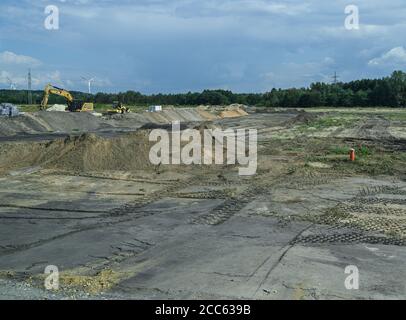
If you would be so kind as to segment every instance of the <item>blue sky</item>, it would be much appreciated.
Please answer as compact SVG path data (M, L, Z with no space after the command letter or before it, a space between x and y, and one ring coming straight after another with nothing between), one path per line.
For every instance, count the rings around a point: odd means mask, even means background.
M8 77L20 88L26 88L26 75L28 68L32 68L34 88L42 88L47 82L73 90L87 91L87 84L81 77L96 77L92 90L108 92L134 90L146 93L200 91L204 89L228 89L238 92L265 92L274 87L280 88L306 86L315 81L330 81L334 71L338 72L341 80L346 81L366 77L381 77L389 74L396 69L406 70L406 8L404 0L350 0L346 1L304 0L283 0L277 1L257 0L99 0L2 0L0 4L0 89L9 87ZM348 30L344 29L345 7L349 4L358 5L360 17L360 30ZM60 13L60 29L51 31L44 27L46 5L57 5Z

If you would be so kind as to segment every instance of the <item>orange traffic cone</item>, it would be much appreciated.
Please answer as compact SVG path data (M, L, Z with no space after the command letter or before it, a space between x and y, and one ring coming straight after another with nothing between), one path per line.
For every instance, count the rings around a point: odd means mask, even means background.
M350 149L349 153L350 157L350 161L355 161L355 149Z

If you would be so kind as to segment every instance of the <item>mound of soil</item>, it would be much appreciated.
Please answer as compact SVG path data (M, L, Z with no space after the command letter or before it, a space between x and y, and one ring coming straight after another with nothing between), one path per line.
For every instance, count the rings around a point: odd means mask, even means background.
M318 118L318 115L311 113L306 112L304 111L300 111L297 116L283 123L283 126L291 127L300 124L309 124L314 121Z
M242 105L234 104L235 105L231 105L225 108L226 109L219 114L220 118L234 118L247 116L248 114L244 109Z
M27 143L16 143L2 144L0 147L0 167L2 171L26 167L37 166L44 168L80 171L124 170L128 172L132 170L154 168L149 159L150 142L148 140L149 131L139 131L137 132L128 134L113 138L103 138L93 134L85 134L75 137L71 136L64 139L59 139L49 142Z
M112 131L134 131L146 124L170 124L176 121L183 123L210 121L220 118L213 110L207 111L200 108L169 108L160 112L150 112L110 115L102 117L85 112L80 113L64 112L50 112L44 111L24 114L17 117L0 119L0 137L8 137L29 134L39 134L62 133L73 134L89 132ZM238 107L228 107L221 115L221 117L240 117L248 115L244 110Z
M220 113L220 117L223 118L235 118L245 116L249 114L245 112L245 111L241 109L237 109L237 110L224 111Z
M151 148L157 143L153 141L149 142L149 137L151 130L144 130L123 134L113 137L102 137L92 133L87 133L77 136L70 136L47 142L40 141L36 142L10 142L0 144L0 173L4 173L16 170L31 168L39 168L78 172L107 171L135 171L139 170L148 171L184 171L193 170L190 166L163 165L158 167L151 163L149 156ZM211 148L206 150L202 141L202 154L206 153L213 154ZM211 124L203 125L198 129L213 128ZM198 166L203 170L210 170L209 166ZM188 142L182 142L183 147ZM224 155L228 151L224 148Z
M55 112L41 111L43 112L29 113L12 118L0 119L0 136L11 136L21 134L36 134L57 132L68 133L93 131L112 127L101 119L88 113Z

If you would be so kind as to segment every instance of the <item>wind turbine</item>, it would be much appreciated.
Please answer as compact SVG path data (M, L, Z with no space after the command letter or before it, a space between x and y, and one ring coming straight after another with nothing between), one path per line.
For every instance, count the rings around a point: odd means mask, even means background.
M90 79L83 77L82 78L82 79L88 82L88 93L91 94L91 83L95 81L95 78L88 78Z
M10 89L11 90L16 90L17 88L17 87L16 83L12 81L9 77L7 77L8 83L9 81Z

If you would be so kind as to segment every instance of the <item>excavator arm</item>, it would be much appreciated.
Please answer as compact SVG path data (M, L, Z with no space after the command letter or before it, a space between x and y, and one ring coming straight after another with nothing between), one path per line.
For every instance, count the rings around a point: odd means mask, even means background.
M72 103L74 99L71 93L66 90L48 84L45 88L44 91L44 96L41 105L41 110L45 110L47 107L48 102L50 93L51 94L53 94L64 97L67 101L68 105Z
M50 93L51 94L52 94L64 97L67 100L68 108L67 110L72 112L93 111L94 108L93 103L84 103L79 101L75 101L74 98L70 92L64 89L59 88L51 85L52 84L48 84L45 88L44 91L44 95L43 100L42 100L40 109L44 111L47 107Z

